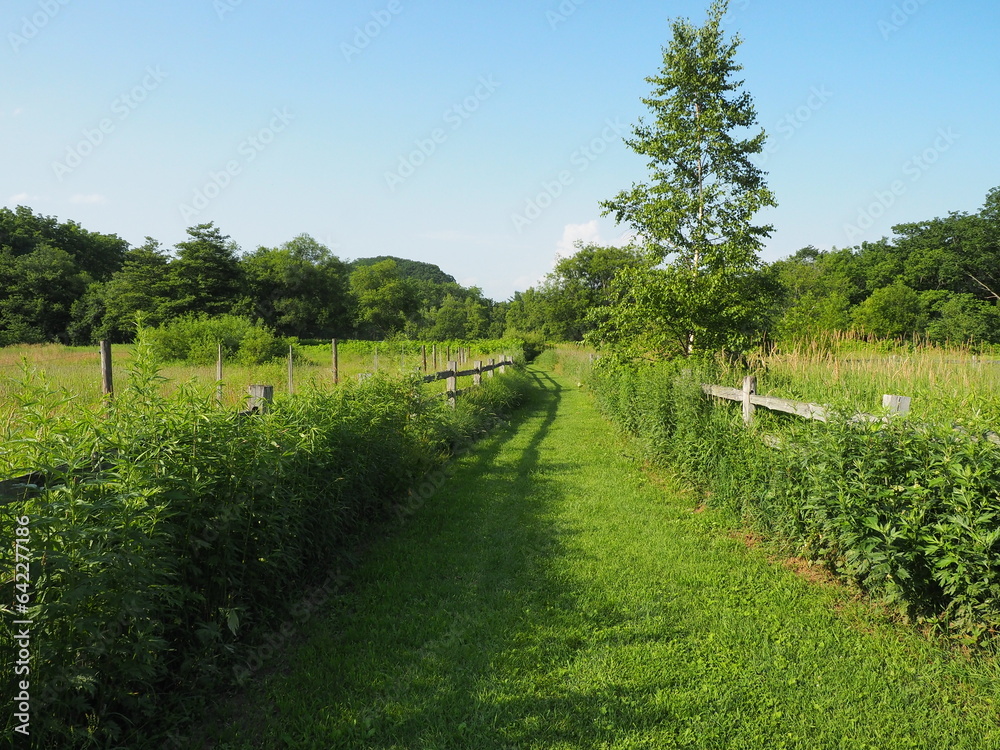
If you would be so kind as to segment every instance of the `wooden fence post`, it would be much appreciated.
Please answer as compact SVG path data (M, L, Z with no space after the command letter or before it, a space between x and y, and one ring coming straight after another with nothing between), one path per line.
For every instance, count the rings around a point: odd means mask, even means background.
M378 350L378 346L376 344L374 352L374 371L378 373L379 365Z
M892 414L897 414L902 415L908 413L910 409L911 401L910 397L887 394L883 396L882 402L883 408L887 409Z
M335 385L339 383L339 362L338 341L335 337L332 341L333 376Z
M474 361L474 365L475 373L473 377L475 386L480 386L482 383L482 361Z
M270 405L273 401L273 397L274 387L267 385L251 385L248 390L249 392L249 403L248 408L262 414L267 413Z
M457 393L457 379L458 365L457 361L448 361L448 368L450 372L446 385L447 399L451 408L456 408Z
M494 359L489 359L488 362L491 368L489 371L488 376L489 378L493 378L495 374L495 368L493 367L497 361Z
M508 355L504 355L500 360L499 373L504 374L506 370L505 366L508 359Z
M433 343L432 347L433 361L433 368L436 373L438 369L438 358L437 345Z
M110 342L106 340L101 340L100 345L102 380L102 391L103 395L113 397L112 351Z
M426 345L421 345L422 367L422 372L426 374L427 370L427 349Z
M749 426L752 422L756 406L750 400L751 395L756 395L757 381L756 377L752 376L745 376L743 383L743 417L745 424Z

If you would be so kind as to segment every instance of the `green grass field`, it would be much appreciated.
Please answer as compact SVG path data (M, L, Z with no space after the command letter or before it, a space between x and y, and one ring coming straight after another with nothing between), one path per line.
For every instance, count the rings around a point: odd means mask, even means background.
M769 750L1000 748L995 662L944 650L843 588L826 582L803 562L776 559L736 531L735 521L720 511L704 508L672 480L652 474L636 457L640 450L602 419L578 379L536 367L537 395L510 427L496 432L455 463L449 480L413 515L373 541L322 612L296 631L295 646L274 653L246 693L232 698L203 734L219 750L262 748L734 748Z
M847 404L864 411L877 410L883 394L911 396L914 414L923 418L940 419L977 415L1000 421L1000 356L979 354L965 347L941 347L933 345L901 346L889 352L881 347L846 340L812 344L778 352L750 362L759 373L760 393L813 402ZM739 376L734 372L734 386Z
M18 408L17 393L22 392L27 372L45 380L53 390L65 390L69 397L63 409L90 409L101 403L100 355L97 347L72 347L49 344L0 348L0 440L15 439L12 416ZM421 343L385 343L348 341L340 343L338 361L340 380L356 379L361 373L383 372L395 375L411 374L422 370ZM268 364L249 366L223 363L223 406L236 411L246 404L248 386L252 384L274 385L275 395L288 393L288 362L279 360ZM328 345L298 346L293 371L293 389L334 387L332 347ZM192 383L209 397L215 394L217 386L215 365L167 364L161 368L166 393L183 383ZM132 359L132 346L115 344L112 355L114 388L121 388L127 381ZM435 371L432 344L427 344L428 373L447 369L447 355L457 358L458 345L438 344L438 363ZM514 349L481 349L472 344L464 369L472 369L472 362L518 353ZM441 381L423 386L431 393L445 392L445 383ZM459 389L469 387L472 377L459 379Z

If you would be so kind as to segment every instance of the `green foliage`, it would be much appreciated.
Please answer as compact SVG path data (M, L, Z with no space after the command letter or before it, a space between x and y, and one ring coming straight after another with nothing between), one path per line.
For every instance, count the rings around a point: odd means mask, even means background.
M41 242L28 253L15 255L10 247L0 247L0 347L19 342L38 343L57 340L64 335L71 318L71 309L75 300L83 294L90 279L66 250Z
M645 442L651 455L678 468L716 504L731 509L764 535L783 541L794 552L822 562L863 589L900 607L913 619L928 623L967 642L979 642L1000 627L1000 506L995 489L1000 483L1000 447L984 437L988 426L974 419L959 426L899 418L873 423L850 421L850 408L824 423L771 414L759 408L752 430L743 425L739 407L702 396L701 382L719 382L720 371L710 363L666 363L655 366L627 367L602 361L591 380L604 411ZM766 446L763 433L779 449Z
M351 329L348 292L347 266L322 245L307 235L302 235L278 248L261 248L243 257L240 263L245 275L247 299L245 305L250 308L249 312L282 335L301 337L322 337L345 336Z
M357 327L363 336L375 336L382 338L403 330L407 322L417 311L419 305L415 284L402 276L394 260L386 260L370 265L362 265L350 273L350 287L356 303L355 318Z
M349 548L351 536L393 509L458 444L472 438L524 398L532 382L523 375L497 376L453 410L413 381L399 381L380 376L327 391L304 389L300 395L277 399L269 413L241 416L216 406L211 393L186 385L170 397L162 395L152 346L141 336L127 383L103 409L71 415L58 408L66 397L29 378L8 434L31 437L5 441L0 457L0 472L9 477L33 468L46 474L47 484L26 501L0 506L0 535L10 540L16 517L30 518L34 599L28 615L34 622L32 677L32 732L53 747L162 747L181 721L201 718L220 688L252 669L255 656L309 587L323 582ZM0 634L0 670L9 681L16 652L9 629ZM13 579L0 583L3 606L13 600ZM12 553L8 544L0 554L6 568ZM11 733L12 712L7 713L4 732Z
M933 317L926 330L928 339L937 343L962 343L967 342L993 344L1000 343L1000 310L995 303L984 303L971 294L925 293L923 297L926 305L929 301Z
M676 352L713 351L721 346L734 350L745 349L752 324L770 304L768 289L760 284L758 251L773 227L751 223L760 209L776 204L760 170L750 158L764 149L765 133L742 137L757 121L751 98L734 77L743 68L734 61L740 38L726 39L722 26L729 2L718 0L711 5L705 25L697 28L684 19L672 23L673 38L664 52L661 73L646 80L653 86L652 96L643 100L655 118L651 125L640 120L627 144L637 153L648 157L652 183L637 184L601 205L620 222L627 222L644 242L649 261L646 267L618 276L617 299L592 340L605 343L630 358L649 352L659 357Z
M453 276L444 272L436 264L410 260L393 256L375 256L375 257L356 259L349 264L352 271L358 268L371 266L388 261L392 261L403 278L440 285L456 284L456 280Z
M290 340L277 337L270 329L239 316L226 315L211 317L202 315L177 318L159 328L148 330L148 340L154 354L162 362L183 362L195 364L211 364L217 360L218 344L222 344L224 357L245 365L265 363L287 354Z
M31 254L43 245L61 250L67 254L79 271L98 281L106 280L120 267L129 245L117 236L90 232L74 222L59 222L56 218L36 215L27 207L19 206L14 210L0 207L0 251L5 249L14 257Z
M856 329L874 337L891 338L925 334L934 342L997 343L1000 339L996 322L997 304L1000 299L1000 279L996 270L1000 261L1000 220L997 209L999 189L991 190L981 211L975 214L952 212L947 217L893 226L894 237L866 243L852 249L822 251L809 247L771 265L783 293L771 316L777 321L773 331L780 342L795 343L812 337Z
M641 264L641 253L634 247L606 247L577 241L574 254L558 259L553 271L548 274L542 284L522 292L517 292L506 310L506 329L510 331L531 332L553 341L581 341L593 328L601 308L610 303L613 282L621 270Z
M923 312L919 294L898 280L891 285L876 290L855 310L854 317L857 326L864 332L880 338L895 338L902 337L921 331L923 327Z
M171 312L176 315L192 313L221 314L231 312L238 300L243 281L236 248L229 240L212 222L195 226L188 229L189 240L177 244L178 256L169 266L172 289Z

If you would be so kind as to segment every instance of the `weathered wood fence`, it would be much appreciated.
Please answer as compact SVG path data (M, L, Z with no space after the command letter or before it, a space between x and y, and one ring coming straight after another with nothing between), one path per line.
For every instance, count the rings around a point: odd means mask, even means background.
M744 380L742 389L710 384L702 384L704 394L718 398L742 403L744 422L748 425L752 423L757 406L771 410L795 415L808 419L827 422L831 412L830 406L814 403L802 402L789 399L761 395L757 393L757 377L747 376ZM888 415L908 413L912 400L907 396L883 395L882 406L888 411ZM853 416L851 421L882 421L886 416L860 413Z
M460 364L456 361L449 361L447 370L434 373L423 377L423 382L429 383L444 379L447 381L445 392L441 395L448 399L450 405L455 408L457 396L468 391L470 388L458 389L457 384L458 378L471 376L473 379L472 388L481 385L483 374L493 377L496 370L503 374L508 366L513 366L513 358L509 356L503 356L498 359L489 359L485 364L481 361L474 361L472 369L462 371L458 369Z
M447 370L426 375L422 379L425 384L446 379L446 390L439 395L448 399L449 404L455 409L457 397L473 388L481 385L483 375L493 378L496 371L503 373L515 363L511 356L505 355L485 361L474 361L472 369L459 370L459 361L449 361ZM21 477L0 481L0 506L25 498L28 491L45 485L47 478L43 472L35 471ZM248 400L245 410L238 412L236 416L245 417L254 414L267 412L274 398L274 385L249 385L248 390ZM103 391L106 397L113 397L113 386L111 378L111 347L102 341L101 352ZM333 361L335 380L339 380L337 341L333 342ZM473 377L472 386L460 390L457 386L458 377ZM294 393L292 362L292 352L289 356L289 394ZM220 345L217 374L218 380L222 381L222 354ZM70 468L65 466L55 468L55 474L61 474ZM426 352L423 359L426 368ZM221 391L217 398L221 402Z

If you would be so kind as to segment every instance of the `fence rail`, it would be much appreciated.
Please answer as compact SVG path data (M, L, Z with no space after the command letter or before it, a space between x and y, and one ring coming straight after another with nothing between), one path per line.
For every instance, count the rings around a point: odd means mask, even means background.
M454 409L458 395L468 392L470 388L457 389L457 379L461 377L474 377L473 387L480 386L483 374L493 377L496 370L504 374L506 367L514 365L513 357L505 355L497 359L490 359L485 363L475 360L473 369L459 370L459 362L453 361L448 363L449 369L427 375L422 378L424 384L447 379L446 390L439 395L446 398ZM0 506L24 499L29 492L46 485L49 477L43 472L35 471L23 476L0 481ZM274 387L270 385L250 385L248 389L248 401L246 409L235 414L239 419L255 414L268 412L274 397ZM113 393L110 377L110 349L102 341L102 372L105 396L110 397ZM53 474L63 474L69 471L68 465L54 468ZM336 369L337 346L334 342L334 361ZM289 373L290 393L293 392ZM221 352L219 366L221 370Z
M702 384L702 391L709 396L743 403L743 419L748 425L752 423L755 409L759 406L774 411L796 415L808 419L828 422L832 409L826 405L757 394L757 377L747 376L744 380L742 389L738 389L714 384ZM911 401L910 397L887 394L883 396L882 404L890 416L894 414L899 415L907 413L910 409ZM853 416L850 420L856 422L884 420L887 416L862 413Z

